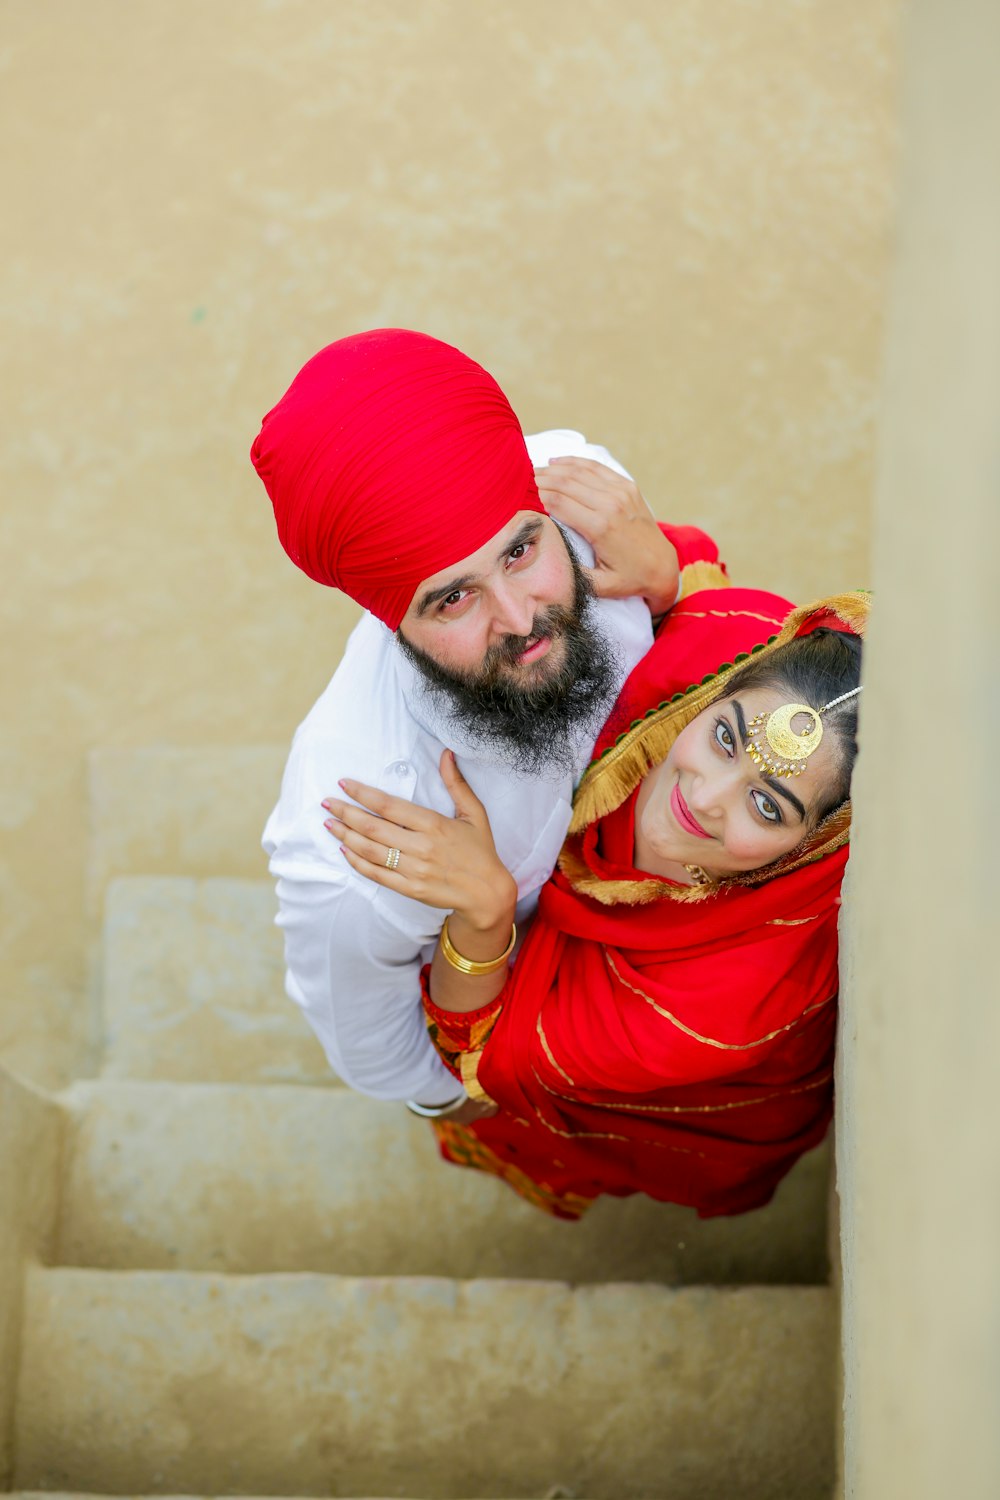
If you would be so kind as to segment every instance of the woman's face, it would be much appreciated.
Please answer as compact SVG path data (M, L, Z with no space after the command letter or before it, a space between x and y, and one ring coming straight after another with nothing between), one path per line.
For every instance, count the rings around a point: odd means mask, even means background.
M717 877L755 870L794 849L817 820L817 809L826 801L837 770L837 748L832 734L827 734L796 777L765 777L746 751L746 727L758 713L769 713L790 699L780 688L757 688L711 704L681 732L663 763L648 774L640 789L636 812L635 867L683 879L678 868L692 864Z

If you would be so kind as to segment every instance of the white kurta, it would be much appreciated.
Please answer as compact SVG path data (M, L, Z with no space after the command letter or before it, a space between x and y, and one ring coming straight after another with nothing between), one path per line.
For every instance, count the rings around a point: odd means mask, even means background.
M518 925L534 910L540 888L553 869L569 823L573 785L591 757L593 733L579 738L574 769L521 775L499 763L494 753L466 744L424 692L420 674L401 653L390 630L367 613L353 632L332 681L295 734L278 801L262 837L277 884L278 924L284 929L287 993L303 1010L336 1073L354 1089L377 1098L438 1103L455 1097L458 1086L429 1043L420 999L419 970L432 955L445 913L371 883L351 870L324 824L323 798L340 795L338 779L353 777L451 817L454 807L437 770L443 748L454 749L462 773L487 810L499 856L518 882ZM617 671L611 705L627 675L653 642L649 612L641 599L595 601L597 623L616 651ZM526 438L530 456L537 466L560 454L591 458L625 472L607 451L571 431L551 431ZM594 556L586 542L570 533L581 562L590 566Z

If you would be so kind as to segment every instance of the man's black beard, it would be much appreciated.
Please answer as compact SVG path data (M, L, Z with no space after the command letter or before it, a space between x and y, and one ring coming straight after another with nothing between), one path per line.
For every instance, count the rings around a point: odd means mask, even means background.
M429 691L461 729L464 740L480 748L498 751L504 764L522 774L573 770L586 729L593 741L604 722L616 683L617 662L612 647L594 626L590 605L594 596L590 582L567 543L574 579L574 595L570 606L552 605L539 612L533 623L532 636L545 636L565 642L563 662L553 675L535 684L518 681L510 675L531 637L506 636L490 647L480 671L464 673L445 668L411 642L398 629L395 635L404 654L420 672Z

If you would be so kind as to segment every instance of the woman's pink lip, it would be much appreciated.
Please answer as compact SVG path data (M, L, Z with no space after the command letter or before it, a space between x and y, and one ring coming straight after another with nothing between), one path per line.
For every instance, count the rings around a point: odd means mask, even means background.
M696 821L691 814L679 790L679 786L675 784L670 795L670 803L676 819L682 828L701 838L708 838L712 837Z

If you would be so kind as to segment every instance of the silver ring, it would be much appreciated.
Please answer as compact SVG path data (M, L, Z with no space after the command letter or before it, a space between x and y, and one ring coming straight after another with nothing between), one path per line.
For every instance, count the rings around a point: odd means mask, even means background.
M386 868L393 871L397 868L399 861L401 852L399 848L394 847L389 849L385 862Z

